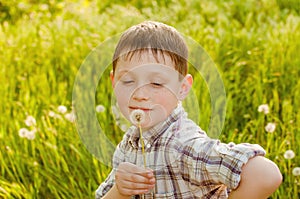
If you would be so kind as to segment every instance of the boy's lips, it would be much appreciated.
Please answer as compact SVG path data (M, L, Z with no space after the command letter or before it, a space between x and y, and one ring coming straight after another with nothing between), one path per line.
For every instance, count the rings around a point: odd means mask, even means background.
M153 109L141 107L131 106L128 108L131 110L137 110L138 109L144 111L149 111Z

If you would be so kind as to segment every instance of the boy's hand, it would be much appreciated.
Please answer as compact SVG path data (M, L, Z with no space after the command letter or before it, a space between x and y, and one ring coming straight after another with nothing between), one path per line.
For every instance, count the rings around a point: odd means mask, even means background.
M127 162L122 162L124 163L120 163L119 167L117 169L115 176L116 186L120 194L125 196L129 196L134 195L143 194L147 192L154 187L155 183L155 180L153 172L151 169L146 169Z

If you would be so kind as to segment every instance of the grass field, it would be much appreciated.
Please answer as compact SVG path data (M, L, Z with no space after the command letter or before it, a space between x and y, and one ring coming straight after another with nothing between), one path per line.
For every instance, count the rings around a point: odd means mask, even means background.
M173 26L186 36L199 43L211 57L221 75L226 92L226 113L224 127L219 138L224 142L246 142L257 143L266 149L268 157L278 165L284 177L283 183L271 198L288 199L300 198L300 80L300 3L296 0L248 0L176 1L172 0L154 1L131 0L126 3L118 0L89 1L29 0L18 1L0 0L0 128L0 198L93 198L95 190L110 171L110 167L102 163L89 152L78 135L72 112L72 98L75 79L80 67L92 49L132 25L147 19L158 20ZM109 66L97 86L93 107L99 105L96 114L100 126L114 144L119 142L123 133L111 109L113 99L108 74ZM199 123L203 129L207 130L210 122L210 94L201 76L196 70L190 69L195 78L193 91L198 101L200 113ZM258 111L259 106L264 104L262 112ZM270 113L264 113L267 106Z

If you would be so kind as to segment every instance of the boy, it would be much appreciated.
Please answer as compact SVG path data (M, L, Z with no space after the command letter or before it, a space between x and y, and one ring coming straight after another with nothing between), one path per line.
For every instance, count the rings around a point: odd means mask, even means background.
M111 74L112 83L118 104L123 115L130 121L132 113L138 110L143 113L138 124L133 122L134 126L130 127L117 147L113 159L113 168L109 176L99 187L96 192L96 198L108 198L115 199L138 198L142 195L146 198L223 198L258 199L266 198L272 194L281 183L282 177L278 168L274 163L263 157L266 153L259 145L243 144L224 144L214 139L209 138L195 123L189 120L180 102L186 97L193 83L192 75L187 74L187 65L188 49L181 35L173 28L162 23L147 21L130 28L123 34L116 48L113 60L113 70ZM145 149L139 140L141 131ZM142 166L144 156L146 167Z

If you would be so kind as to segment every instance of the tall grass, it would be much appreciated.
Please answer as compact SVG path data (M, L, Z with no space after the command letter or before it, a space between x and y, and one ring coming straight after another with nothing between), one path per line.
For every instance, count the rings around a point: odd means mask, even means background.
M95 190L111 169L89 153L78 135L75 125L66 114L72 113L72 95L75 78L80 66L89 52L99 44L130 26L146 19L158 20L173 26L185 35L197 41L209 54L216 64L223 79L227 95L226 118L220 139L225 142L245 142L258 143L266 149L268 157L277 163L284 175L284 182L271 198L300 198L300 177L292 174L293 168L300 167L300 115L299 111L300 85L299 81L300 69L300 28L299 5L296 0L287 4L282 1L242 1L234 0L218 1L148 1L132 0L126 3L122 1L83 1L75 2L69 1L25 1L21 3L13 1L1 1L0 52L0 113L0 198L93 198ZM96 103L106 106L105 112L97 113L98 120L102 129L115 144L121 139L123 134L117 124L110 108L112 104L112 93L108 76L110 67L97 86ZM203 129L207 130L211 113L209 93L201 76L191 67L196 82L193 91L198 100L200 113L199 122ZM29 130L36 130L35 137L32 141L19 136L19 130L25 127ZM260 104L268 104L271 112L266 115L257 111ZM276 123L276 131L268 134L264 127L270 122ZM36 125L28 126L24 122L29 114L36 119ZM294 159L285 159L284 154L289 148L295 152ZM68 108L67 113L61 113L57 108L61 104Z

